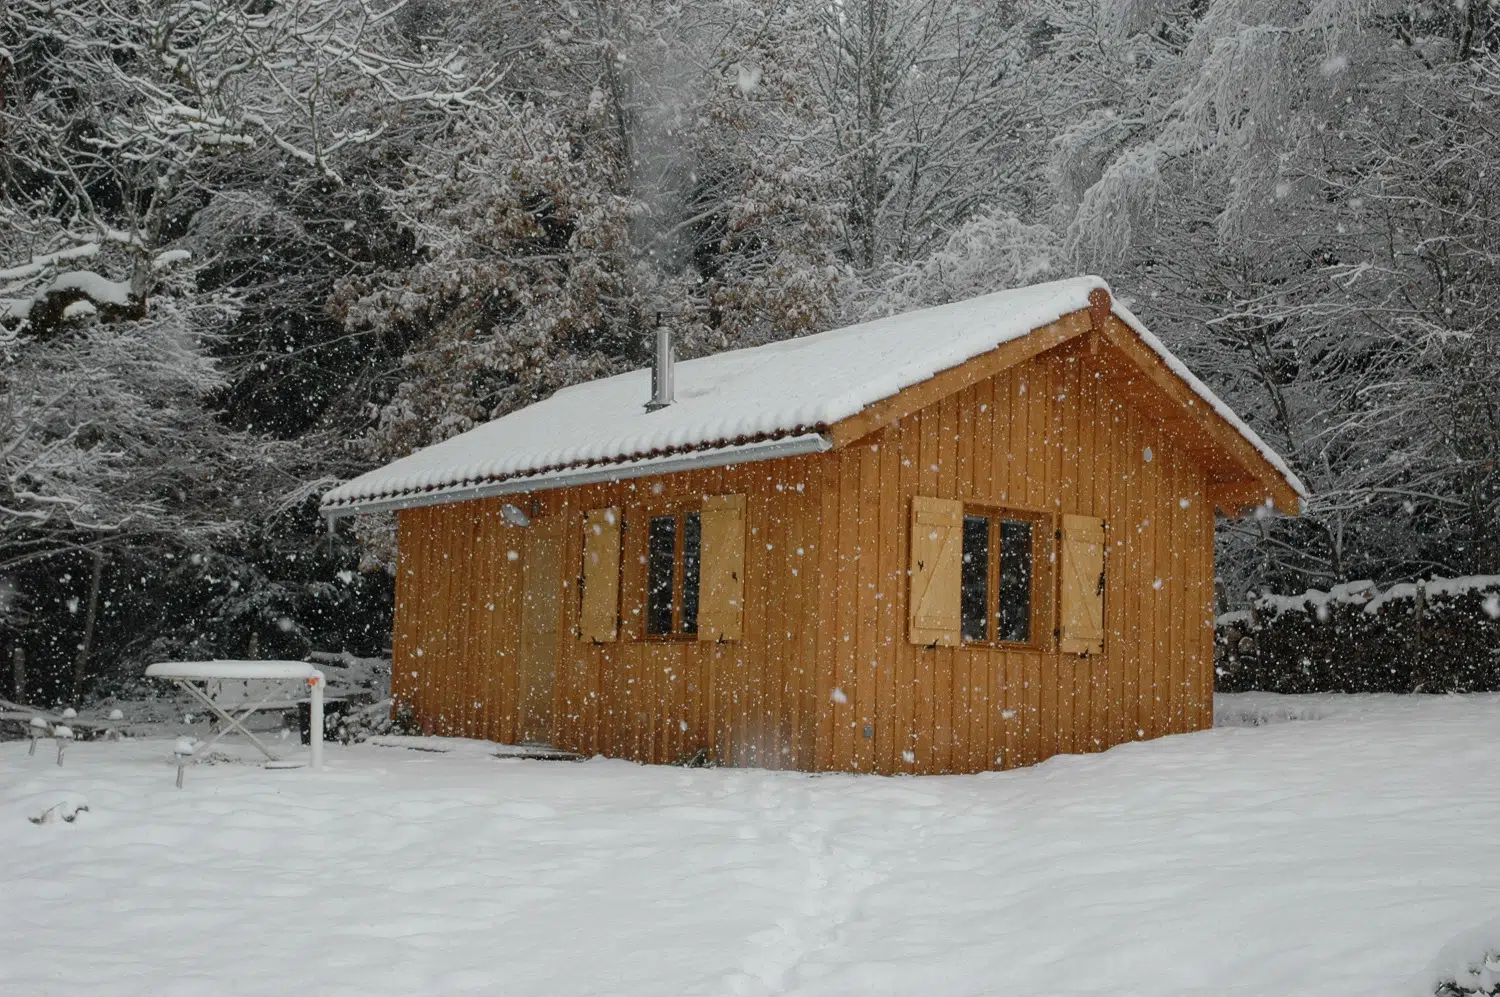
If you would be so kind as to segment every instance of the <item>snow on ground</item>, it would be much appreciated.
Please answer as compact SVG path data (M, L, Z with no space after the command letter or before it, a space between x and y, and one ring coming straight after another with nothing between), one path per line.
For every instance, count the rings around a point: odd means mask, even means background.
M371 745L328 746L328 772L268 771L250 764L198 765L176 791L168 739L74 744L60 769L49 750L27 758L25 743L0 744L0 869L5 915L0 941L0 993L36 995L421 995L1098 994L1411 995L1447 960L1479 957L1480 931L1500 931L1500 697L1281 697L1221 696L1219 729L1047 762L1033 769L963 777L891 778L641 767L617 761L553 762L499 759L473 741L441 753ZM27 822L62 800L87 803L74 821Z

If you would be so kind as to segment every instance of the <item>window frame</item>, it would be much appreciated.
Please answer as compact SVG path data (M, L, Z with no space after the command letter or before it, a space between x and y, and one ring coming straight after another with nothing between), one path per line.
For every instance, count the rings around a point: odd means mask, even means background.
M697 619L693 631L682 630L685 604L687 518L691 516L699 516L698 572L699 576L698 608L701 612L702 547L701 502L685 500L666 503L652 503L636 507L632 510L641 532L640 553L636 560L632 589L639 593L638 624L633 629L633 639L640 642L662 643L693 642L698 640ZM655 519L670 517L675 519L672 584L672 630L668 633L650 633L651 525Z
M988 553L986 571L986 611L987 635L984 639L972 639L965 635L962 611L962 586L960 592L959 647L1040 651L1046 649L1051 631L1045 625L1050 600L1045 598L1049 576L1044 572L1047 550L1046 541L1052 537L1054 516L1048 512L1011 505L965 501L962 505L963 523L970 517L984 517L988 524ZM1002 532L1005 521L1030 523L1032 527L1029 590L1029 639L1023 642L996 639L998 630L1001 568L1003 556Z

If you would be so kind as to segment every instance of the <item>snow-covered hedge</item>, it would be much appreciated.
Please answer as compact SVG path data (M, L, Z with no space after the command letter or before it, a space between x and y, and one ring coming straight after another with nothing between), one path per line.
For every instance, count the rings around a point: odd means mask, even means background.
M1456 692L1500 690L1500 576L1475 576L1398 584L1381 591L1373 582L1354 582L1296 596L1261 595L1251 609L1219 616L1216 631L1217 690L1230 691L1264 690L1288 693L1325 692Z

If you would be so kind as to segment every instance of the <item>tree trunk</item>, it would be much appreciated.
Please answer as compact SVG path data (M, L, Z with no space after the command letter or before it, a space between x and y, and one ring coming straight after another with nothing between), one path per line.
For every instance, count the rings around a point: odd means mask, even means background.
M8 53L0 51L0 114L7 109L7 78L14 67ZM4 123L0 120L0 138L4 138L5 132Z
M93 559L84 629L73 668L72 701L75 708L81 701L86 668L91 651L96 627L102 574L105 559L102 552L95 550L93 554Z
M12 667L14 686L14 694L16 702L23 705L26 703L26 677L25 650L18 645L13 648L12 657Z

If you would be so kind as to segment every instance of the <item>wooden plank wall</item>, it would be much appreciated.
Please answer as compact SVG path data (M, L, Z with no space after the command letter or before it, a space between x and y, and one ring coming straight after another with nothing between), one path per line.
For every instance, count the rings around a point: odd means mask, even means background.
M505 498L540 516L561 516L565 543L554 739L558 747L648 762L670 762L704 748L729 764L812 769L816 722L820 715L812 682L819 550L819 462L803 457ZM511 662L519 647L521 564L520 532L499 519L499 498L401 511L392 698L410 707L425 731L514 742L519 733L517 671ZM747 494L745 633L741 642L716 644L692 640L642 641L646 517L675 501L694 508L704 495ZM578 568L582 555L582 517L586 510L618 505L623 515L621 606L622 640L596 645L576 637Z
M570 637L564 641L560 664L557 745L575 750L649 762L669 762L705 748L724 763L775 768L812 768L817 707L810 682L819 558L817 458L800 457L575 489L566 493L571 525L588 509L619 504L624 522L621 596L622 636L616 643L587 644ZM744 640L732 643L642 640L646 520L652 512L681 502L694 509L705 495L746 494L747 498ZM581 555L581 529L569 525L566 564L577 564ZM576 612L577 598L564 598L565 629L571 630L570 614Z
M520 646L522 558L522 534L499 517L500 499L487 499L463 503L404 510L398 514L398 552L392 684L393 709L409 709L424 731L449 736L467 736L514 743L519 737L517 670L511 663Z
M1030 764L1056 753L1100 750L1123 741L1197 729L1211 724L1213 514L1204 469L1166 427L1126 401L1141 388L1079 342L1037 357L837 452L524 496L506 500L566 520L554 741L559 747L649 762L669 762L703 748L726 764L893 773L965 772ZM1045 649L917 648L906 640L909 500L917 494L1108 519L1106 654L1084 660ZM520 540L494 499L401 512L393 693L434 733L516 740L518 693L513 659L519 636ZM731 644L640 641L645 520L653 508L707 494L748 495L745 640ZM593 646L575 637L583 512L612 504L623 508L622 640ZM1050 590L1046 599L1044 635L1054 626Z
M821 617L820 662L828 683L841 691L818 754L822 767L891 773L969 772L1034 763L1057 753L1096 751L1129 740L1203 728L1211 724L1213 514L1204 471L1166 429L1125 402L1134 385L1107 377L1106 361L1081 344L1052 351L921 411L825 459L822 534L836 558L824 562ZM1035 511L1098 516L1107 520L1106 654L1089 658L1058 654L1050 634L1056 620L1051 602L1044 611L1043 649L921 648L906 642L907 516L914 494ZM1050 561L1056 542L1047 535L1040 560ZM1056 576L1051 576L1038 597L1050 595Z

